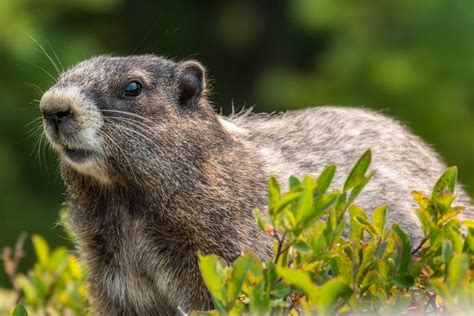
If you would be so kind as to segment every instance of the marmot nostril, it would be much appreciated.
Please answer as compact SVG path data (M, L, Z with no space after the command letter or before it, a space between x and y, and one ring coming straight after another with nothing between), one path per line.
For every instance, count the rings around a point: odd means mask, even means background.
M74 125L74 113L70 107L66 107L50 106L52 107L42 108L42 114L46 125L50 126L50 130L54 132L52 137L55 138L62 134L63 136L77 133L76 123Z
M60 111L56 113L55 114L56 118L60 120L63 120L68 119L73 117L73 113L69 110L65 110L67 111Z
M74 113L72 112L70 108L53 108L55 107L48 109L42 111L43 117L49 121L50 121L55 124L59 124L68 121L74 117Z

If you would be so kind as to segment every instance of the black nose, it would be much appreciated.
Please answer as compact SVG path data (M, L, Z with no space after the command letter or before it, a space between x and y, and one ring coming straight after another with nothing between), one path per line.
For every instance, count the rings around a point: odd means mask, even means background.
M66 123L72 120L74 116L74 114L71 110L70 108L59 108L51 107L53 108L44 109L42 112L44 118L48 121L56 126Z

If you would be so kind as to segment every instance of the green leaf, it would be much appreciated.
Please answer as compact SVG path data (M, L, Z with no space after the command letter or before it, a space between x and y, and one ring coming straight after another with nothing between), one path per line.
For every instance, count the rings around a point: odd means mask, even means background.
M428 210L424 208L423 209L419 208L414 210L415 213L419 219L422 225L422 229L426 237L426 235L428 235L434 225L432 219L432 217Z
M468 232L464 243L463 250L465 252L469 252L472 254L474 254L474 228L470 227L468 227Z
M452 296L450 292L443 279L444 278L431 278L429 282L431 286L437 294L441 296L444 300L451 300Z
M349 209L350 221L350 236L352 240L359 240L363 239L363 227L360 222L355 219L357 216L360 217L366 217L366 215L362 209L355 205L351 205Z
M280 187L275 177L270 177L268 184L269 204L270 215L271 213L272 215L272 210L277 201L280 199Z
M55 272L59 269L64 265L66 264L67 260L67 251L65 247L59 247L54 250L51 254L48 266L49 271Z
M449 263L452 257L453 253L453 248L452 243L448 240L443 240L442 243L441 252L442 256L441 257L444 263Z
M430 230L429 234L430 248L433 250L439 249L441 246L443 236L441 229L435 227Z
M413 197L420 207L424 209L428 207L429 203L429 198L425 196L422 192L417 191L413 191L412 193L412 197Z
M410 240L407 234L406 234L400 229L398 224L394 224L392 228L394 232L399 238L401 242L399 254L399 265L398 270L399 274L403 275L404 274L408 271L409 266L411 262L411 245Z
M199 268L203 279L208 289L212 296L220 302L224 302L223 289L224 283L225 285L224 278L225 275L224 268L227 265L215 255L199 255Z
M377 269L382 279L387 282L389 279L391 282L391 279L393 275L393 271L395 268L395 262L391 258L388 260L377 260L376 263Z
M351 192L348 200L348 204L351 204L355 200L362 190L370 180L374 174L374 172L372 172L366 177L361 178L359 184L354 187Z
M311 217L311 212L313 208L314 199L313 196L313 192L309 188L305 188L297 201L297 204L295 212L296 214L296 219L301 226L305 224L306 224L306 220Z
M263 269L263 265L258 256L253 256L253 259L249 268L247 275L247 281L243 284L249 283L250 285L254 285L258 284L262 281L264 272ZM274 264L273 263L269 258L270 265L268 262L266 264L269 270L271 269L270 264Z
M384 231L386 220L386 216L388 207L387 205L383 205L383 206L378 207L374 210L372 215L373 221L373 226L379 236L382 236Z
M405 274L398 276L393 279L395 285L400 286L398 287L407 288L411 287L414 285L415 281L414 277L408 274Z
M462 222L462 224L468 228L470 228L474 229L474 219L464 219Z
M388 246L388 242L381 242L377 247L374 252L374 256L375 255L377 259L381 259L387 254L386 251Z
M434 206L440 210L441 210L440 214L443 214L448 210L450 209L451 205L455 198L454 194L451 192L446 188L440 192L433 202L434 202Z
M439 179L435 185L432 192L432 199L436 199L445 188L447 188L450 192L454 192L455 186L457 179L457 167L455 166L451 166L453 167L448 168Z
M300 181L297 177L293 176L290 176L289 180L289 184L290 188L293 188L298 186L299 184L300 186Z
M295 228L298 224L298 223L294 215L294 213L289 210L285 209L286 210L282 213L283 217L283 222L285 229L291 230Z
M331 266L334 276L338 277L339 276L346 279L348 283L349 282L352 281L352 277L353 273L351 260L347 256L346 254L342 253L334 257L332 260Z
M342 278L337 278L331 279L323 284L320 288L317 296L317 300L314 301L319 309L323 314L330 310L333 305L339 298L347 296L351 291L349 285L344 278L340 277Z
M377 233L375 229L372 225L368 220L366 216L364 216L356 215L355 217L354 215L354 220L358 222L371 236L375 241L377 237Z
M344 185L343 191L347 191L351 189L355 187L360 184L363 180L365 176L366 171L367 171L371 161L371 153L370 149L365 152L357 162L351 171Z
M312 248L314 253L318 254L327 250L327 242L323 232L327 224L319 222L315 224L314 229L316 233L314 234L310 240L311 248Z
M261 209L256 208L253 213L254 215L254 217L259 227L262 231L265 231L266 225L268 224L265 219L260 210Z
M331 194L323 195L319 196L315 202L312 214L312 219L317 219L328 209L333 206L334 203L338 202L339 195L336 193L329 193Z
M47 284L47 280L40 271L34 270L29 272L30 276L30 277L38 292L38 296L42 299L45 299L48 293L49 288L49 284Z
M39 295L37 287L36 287L31 280L24 275L21 274L16 277L16 279L22 290L27 301L35 301L38 299Z
M48 263L50 250L48 245L46 241L42 236L38 235L33 235L32 238L33 245L40 264L41 266L46 267Z
M23 305L19 304L15 307L15 308L12 314L12 316L28 316L28 315L27 311Z
M277 267L277 272L280 277L289 284L293 286L302 291L309 298L314 302L316 302L318 298L319 289L312 281L308 273L303 271L298 270L294 270L287 268L281 267Z
M263 290L259 287L254 287L251 292L250 303L249 302L251 314L260 315L265 315L268 311L269 310L271 305L271 301L269 295L266 291Z
M380 277L378 271L374 270L370 270L365 276L363 279L360 288L361 286L361 294L367 290L370 285L375 284L380 280Z
M284 298L291 294L292 293L291 288L290 288L286 285L281 283L277 283L279 284L275 285L272 291L272 295L273 295L278 298Z
M301 253L306 253L310 252L311 248L310 247L307 243L302 240L298 240L293 246L294 249Z
M234 302L238 297L240 293L243 284L246 278L247 273L252 263L253 259L251 255L247 254L246 255L239 257L234 263L230 280L228 284L227 293L227 302Z
M285 209L286 206L295 201L302 195L301 191L297 192L289 192L287 193L277 201L273 207L273 211L272 214L274 215L278 214Z
M336 169L336 165L331 165L326 168L322 172L317 179L317 182L318 186L316 192L316 194L321 195L325 193L331 184L335 174Z
M453 219L453 220L446 224L443 228L443 238L448 239L452 244L453 248L453 252L458 253L462 252L463 244L463 238L457 224L458 220L457 219Z
M465 278L465 276L469 269L469 257L465 254L461 254L454 255L448 267L448 274L446 279L446 283L448 287L451 291L459 290L462 284L462 282Z

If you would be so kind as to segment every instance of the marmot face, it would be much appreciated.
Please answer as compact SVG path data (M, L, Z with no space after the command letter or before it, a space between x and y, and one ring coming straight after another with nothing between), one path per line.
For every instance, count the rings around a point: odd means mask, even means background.
M205 145L206 126L215 132L217 121L216 116L205 99L205 70L199 63L192 61L178 63L151 55L142 56L120 57L99 56L82 62L62 74L55 85L44 94L40 103L46 135L53 147L59 154L64 168L89 176L103 183L135 181L140 183L140 178L158 168L162 177L171 179L183 171L183 166L189 165L189 160L198 161L199 151L195 144Z

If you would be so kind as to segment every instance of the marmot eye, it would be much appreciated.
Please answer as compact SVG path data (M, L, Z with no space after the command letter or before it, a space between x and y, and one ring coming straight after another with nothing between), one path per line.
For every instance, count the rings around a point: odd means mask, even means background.
M126 96L137 96L141 94L142 90L142 86L139 82L133 81L131 82L129 82L125 87L123 94Z

